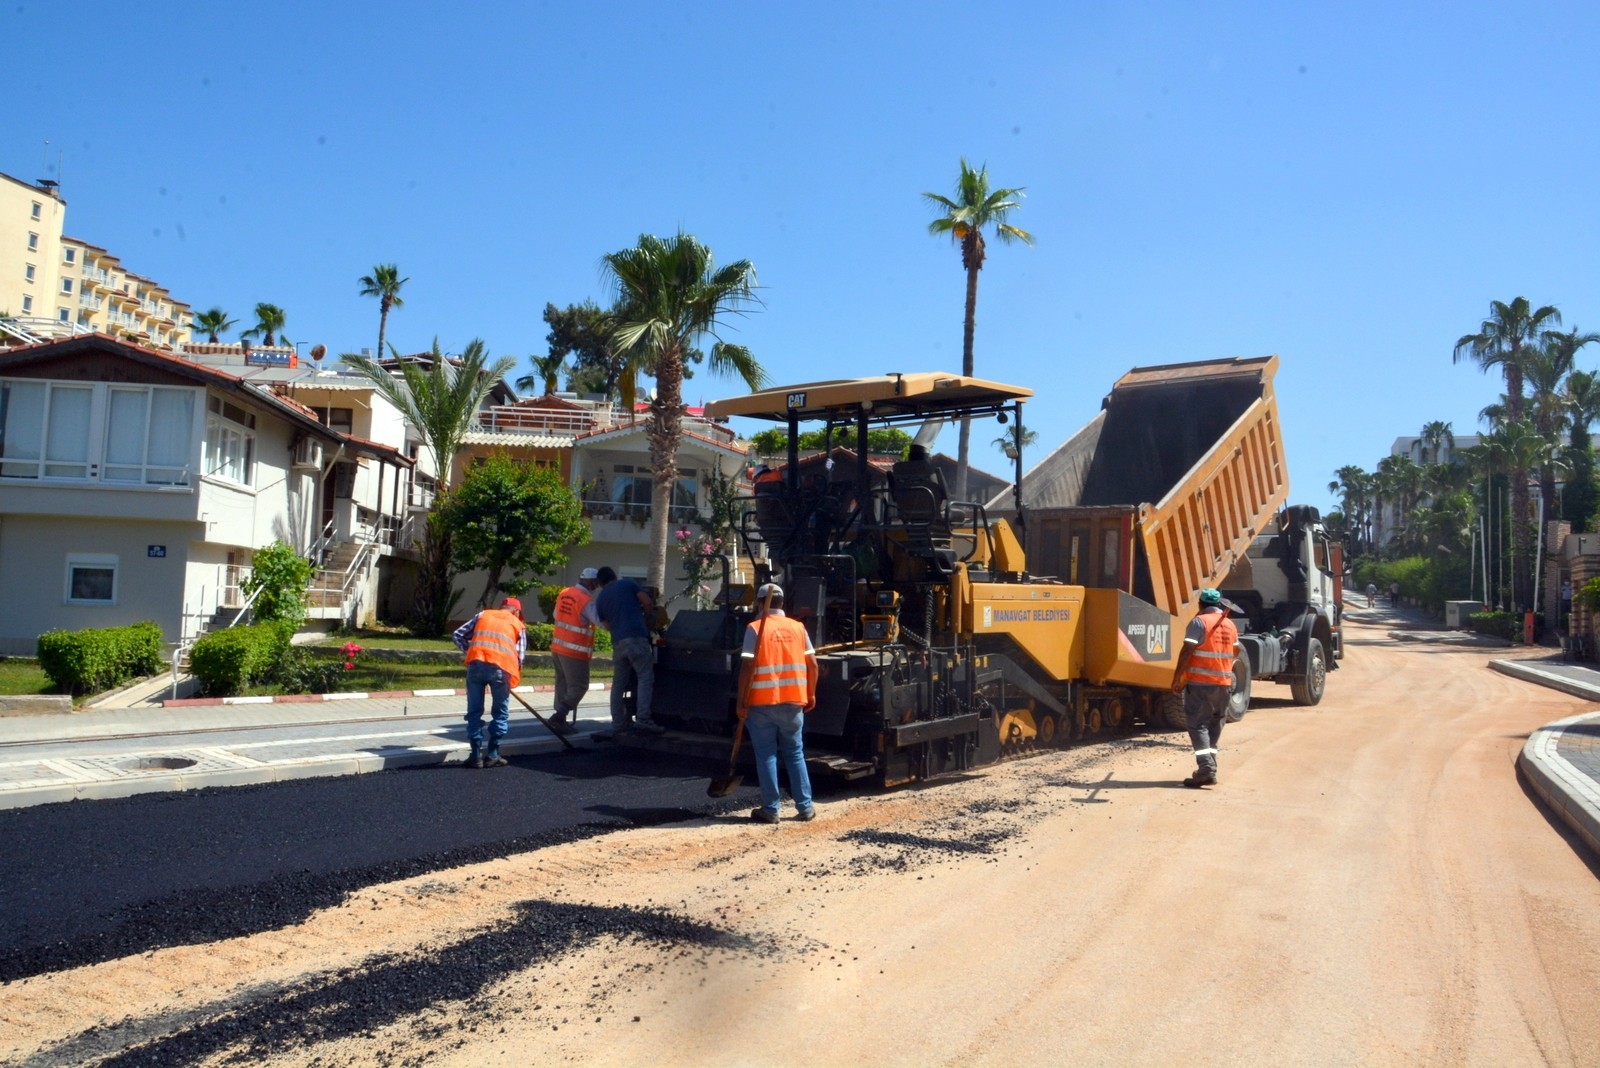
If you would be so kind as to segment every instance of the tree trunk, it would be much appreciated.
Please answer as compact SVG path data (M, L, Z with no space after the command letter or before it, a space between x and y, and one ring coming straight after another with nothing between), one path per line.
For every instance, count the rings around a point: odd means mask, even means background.
M665 573L667 550L670 540L671 521L670 510L677 473L676 454L681 437L681 419L683 408L681 399L682 355L680 350L674 349L659 354L656 371L657 395L651 406L653 416L647 436L650 447L652 471L652 505L648 583L658 591L658 602L667 598Z
M1512 600L1513 610L1519 613L1531 609L1534 571L1530 501L1526 468L1518 467L1511 473Z
M963 376L974 376L974 351L975 317L978 283L978 265L968 267L963 342ZM970 419L961 419L958 443L958 462L953 492L955 500L966 500L968 496L967 486L968 480L970 440Z

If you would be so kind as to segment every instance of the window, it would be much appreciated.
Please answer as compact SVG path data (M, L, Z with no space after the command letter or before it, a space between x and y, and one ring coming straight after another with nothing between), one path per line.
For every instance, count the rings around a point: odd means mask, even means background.
M108 483L146 485L189 485L195 390L175 387L115 386L21 380L0 380L0 479L99 479Z
M118 556L112 555L87 554L69 554L67 558L65 600L68 604L113 605L117 603Z
M61 293L69 295L73 292L73 281L69 278L63 278L61 281Z
M64 250L64 263L71 264L75 263L76 257L76 249L68 248Z
M37 233L30 232L28 236L27 247L29 251L37 251L39 244L39 237Z
M31 218L35 220L41 219L42 215L42 206L40 202L34 201L31 205Z
M66 308L58 308L58 320L62 322L70 322L71 318L70 310Z
M25 314L32 312L33 298L29 295L23 295L21 303L22 310Z
M101 477L107 481L160 485L184 485L189 481L186 463L191 430L194 395L193 390L168 388L110 387L104 464Z
M213 396L208 399L207 429L203 471L208 475L246 485L252 484L255 417L236 406Z
M345 407L319 407L314 409L322 423L332 429L348 435L353 433L353 408Z
M35 279L36 269L34 264L25 264L25 280L32 283Z

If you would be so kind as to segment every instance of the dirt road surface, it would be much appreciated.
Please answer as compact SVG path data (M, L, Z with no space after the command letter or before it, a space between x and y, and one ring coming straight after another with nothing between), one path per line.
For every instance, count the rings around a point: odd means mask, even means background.
M369 889L288 929L37 976L0 988L0 1060L16 1065L350 1064L953 1065L1600 1065L1600 869L1543 814L1516 778L1515 756L1532 728L1584 709L1579 701L1487 671L1491 650L1392 642L1379 630L1351 624L1347 657L1317 709L1290 706L1286 688L1262 686L1251 714L1223 734L1220 787L1196 793L1178 785L1192 763L1181 735L1140 735L1008 763L960 780L826 804L816 822L763 827L735 817L618 833Z

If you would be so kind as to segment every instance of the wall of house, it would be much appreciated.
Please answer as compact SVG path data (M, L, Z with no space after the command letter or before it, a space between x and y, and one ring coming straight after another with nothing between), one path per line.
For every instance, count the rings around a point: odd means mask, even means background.
M127 518L115 521L5 515L0 523L0 654L34 655L37 635L49 630L120 626L151 618L160 624L167 639L175 641L181 633L184 589L189 542L196 526L191 522L167 522ZM115 558L116 570L116 603L89 605L67 603L67 570L69 557L78 554ZM160 546L165 556L151 557L151 546Z

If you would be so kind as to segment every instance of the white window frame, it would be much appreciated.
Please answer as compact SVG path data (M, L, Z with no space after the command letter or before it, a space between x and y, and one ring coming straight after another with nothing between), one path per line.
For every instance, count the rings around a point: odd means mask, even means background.
M208 396L202 471L205 477L240 486L253 487L256 461L256 439L255 416L215 395ZM241 412L249 422L241 422L226 414L230 408Z
M58 308L58 321L65 323L71 322L71 311L67 308Z
M33 302L32 295L22 295L21 305L23 313L31 313Z
M38 456L26 456L17 451L18 442L0 440L0 450L11 453L0 457L0 485L48 483L97 484L133 489L190 492L199 479L193 468L195 409L205 392L190 387L74 382L9 378L0 381L0 385L42 385L44 389L38 440L25 443L28 451L38 451ZM158 390L192 394L188 426L181 429L186 440L182 464L151 462L151 435L156 433L155 395ZM68 433L73 441L80 432L87 451L84 459L50 455L51 416L56 411L52 397L57 390L90 390L89 408L82 427ZM106 464L112 447L112 393L119 392L144 392L146 409L138 463L120 456L121 463ZM136 477L108 477L112 472ZM79 469L70 474L64 470L68 467Z
M29 251L37 251L39 246L39 235L33 232L29 232L27 242L27 247Z
M119 556L112 554L69 553L66 558L63 597L64 604L91 606L114 606L118 604L120 577ZM111 571L111 590L109 599L74 597L74 576L78 570Z
M36 266L30 262L25 265L25 281L31 283L35 280L36 272Z
M72 264L76 262L76 250L72 248L67 248L63 250L65 263Z
M73 292L73 282L71 278L61 278L61 292L65 295L71 295Z
M35 201L31 205L31 218L39 221L42 217L42 203Z

